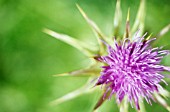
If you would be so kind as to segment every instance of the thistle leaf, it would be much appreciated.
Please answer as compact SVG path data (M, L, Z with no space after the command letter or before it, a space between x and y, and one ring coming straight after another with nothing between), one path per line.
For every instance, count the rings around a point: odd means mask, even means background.
M115 12L113 23L114 23L114 27L113 36L117 37L119 35L119 31L121 26L122 18L122 13L120 5L120 0L117 0Z
M96 35L97 37L98 42L100 47L98 48L100 48L99 51L100 53L104 52L104 47L102 42L100 41L101 39L104 40L105 38L104 34L102 34L101 30L99 28L95 23L96 22L94 22L89 18L78 4L76 4L77 7L84 18L89 25L92 29Z
M49 29L46 29L46 28L42 31L49 35L53 37L66 43L76 48L86 55L86 56L90 57L93 56L92 48L91 50L89 47L90 46L74 38L67 35L58 33L53 31Z
M144 26L145 12L145 0L140 0L140 4L136 18L133 26L131 32L131 34L135 34L133 33L136 32L139 28L140 30L139 34L141 34L138 36L141 36L144 30Z

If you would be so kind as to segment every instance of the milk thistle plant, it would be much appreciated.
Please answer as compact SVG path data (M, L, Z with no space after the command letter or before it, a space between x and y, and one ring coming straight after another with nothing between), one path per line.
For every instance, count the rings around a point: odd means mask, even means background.
M94 82L95 83L89 85L89 81L84 86L79 89L68 94L50 103L53 105L58 104L63 102L74 98L84 93L86 93L96 89L99 85L103 88L99 88L103 94L99 100L94 108L94 111L98 109L106 99L110 99L114 96L121 112L128 112L128 101L131 105L131 107L135 107L137 112L145 112L145 108L142 100L146 100L148 104L152 105L152 101L157 102L167 109L170 112L170 108L164 99L170 96L169 92L161 86L161 81L167 85L168 85L165 80L166 75L161 72L170 71L170 67L165 66L160 64L161 60L165 56L169 54L169 50L163 50L163 47L152 47L153 44L162 36L170 30L170 24L161 30L159 34L153 38L151 35L147 36L147 33L143 34L144 28L145 6L145 0L141 0L137 16L132 29L130 29L129 19L130 13L129 9L128 11L124 35L122 37L120 33L120 28L122 16L120 5L120 0L117 0L114 19L114 29L113 36L109 38L102 33L98 27L84 12L78 4L77 6L82 15L90 26L96 35L98 42L98 47L93 49L93 46L89 46L88 43L85 43L67 35L58 33L48 29L44 29L44 32L76 48L86 55L92 62L89 67L79 70L61 74L56 76L82 76L86 75L90 77L89 80L97 79Z

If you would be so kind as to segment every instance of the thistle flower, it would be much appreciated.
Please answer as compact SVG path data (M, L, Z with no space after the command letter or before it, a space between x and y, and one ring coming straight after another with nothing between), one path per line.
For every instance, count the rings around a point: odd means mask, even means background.
M58 33L48 29L44 29L44 32L76 48L86 55L92 62L87 68L79 70L56 75L54 76L90 76L89 80L84 86L79 89L67 94L64 96L51 102L52 106L74 98L82 94L90 92L94 90L98 89L98 85L102 86L103 93L101 97L94 108L94 110L98 109L103 103L107 99L111 99L114 93L117 100L118 105L120 108L120 112L128 112L128 107L127 102L130 102L133 107L134 103L137 111L145 112L144 104L142 102L144 98L150 105L151 103L150 99L154 100L162 105L170 112L170 108L164 99L165 98L170 96L169 92L161 86L160 82L167 84L164 80L165 76L161 73L164 71L170 71L170 68L160 64L162 58L170 53L168 50L162 50L162 47L152 48L151 44L155 44L156 41L162 36L170 30L170 24L161 30L159 34L155 36L157 38L151 38L151 34L146 38L146 34L142 36L144 29L145 5L145 0L141 0L137 16L132 29L130 29L130 11L128 11L125 30L124 36L120 34L120 28L122 16L120 5L120 0L117 0L114 21L114 29L112 37L105 36L100 30L96 24L86 15L79 5L77 6L82 15L90 26L96 35L98 42L98 46L91 46L89 47L88 43L85 43L67 35ZM89 85L89 81L93 80L97 78L94 84ZM90 87L94 86L94 88Z
M151 48L150 44L155 38L149 40L145 40L144 37L137 37L137 35L135 40L131 42L128 38L125 39L119 43L117 43L115 39L114 43L114 47L111 46L106 43L108 51L107 50L108 54L107 56L101 56L97 58L97 60L102 62L106 64L107 65L102 66L103 69L99 78L96 84L97 85L105 85L106 87L106 91L104 96L106 96L107 92L111 95L107 98L111 98L113 94L116 94L117 100L118 102L122 102L122 101L126 94L127 98L128 96L128 100L132 105L132 100L134 101L137 109L140 110L139 103L139 99L143 97L143 99L144 97L149 104L150 102L150 98L154 99L152 93L157 92L159 92L158 88L162 88L162 87L159 83L162 81L166 83L163 79L164 79L164 77L161 73L161 72L166 71L170 71L170 68L162 65L160 65L161 60L165 55L169 54L169 51L165 50L161 50L161 48Z

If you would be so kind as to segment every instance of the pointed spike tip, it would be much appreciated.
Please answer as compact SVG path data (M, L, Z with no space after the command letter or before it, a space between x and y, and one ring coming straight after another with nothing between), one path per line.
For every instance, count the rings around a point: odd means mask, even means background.
M140 0L140 3L139 8L137 12L136 18L131 30L131 34L134 34L139 27L140 29L140 34L139 32L140 36L139 34L140 37L143 33L144 27L145 13L145 0Z
M125 31L124 38L129 38L130 36L130 20L129 22L130 16L130 7L128 10L126 23L126 27Z
M99 42L100 37L101 39L105 39L106 36L103 34L95 22L88 17L81 7L77 4L76 5L77 7L80 12L84 18L91 28L95 34L97 38L100 48L99 52L101 53L104 52L104 47L100 41Z
M147 40L151 39L150 38L153 34L152 32L146 39Z
M50 34L51 32L52 31L46 28L43 28L42 31L43 32L47 34Z
M59 74L51 75L54 77L60 77L67 76L71 76L67 73L61 73L63 74Z
M127 20L128 22L130 19L130 8L128 8Z
M119 35L120 31L119 31L121 26L122 18L122 13L120 4L120 0L117 0L116 5L114 16L113 23L113 30L114 28L113 32L113 36L117 36L116 37Z
M85 19L87 19L87 17L85 13L81 7L77 4L76 5L77 7L80 12Z

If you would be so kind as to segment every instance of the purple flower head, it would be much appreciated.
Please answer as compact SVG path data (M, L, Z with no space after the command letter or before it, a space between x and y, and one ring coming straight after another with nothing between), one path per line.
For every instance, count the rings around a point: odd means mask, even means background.
M162 50L162 48L151 48L150 44L155 38L148 40L143 37L138 37L137 35L133 41L132 41L127 38L123 39L122 41L118 42L115 40L113 44L113 46L111 46L106 43L108 55L99 57L98 60L104 63L106 65L102 66L103 70L102 69L101 75L98 79L96 85L105 85L106 88L104 97L109 94L109 95L110 96L106 98L111 98L114 93L116 96L117 102L121 102L125 96L127 96L128 102L133 103L135 104L137 109L139 110L140 109L139 104L140 99L143 98L150 104L151 104L150 99L154 100L154 98L152 94L155 92L159 92L158 88L160 88L161 87L160 82L162 82L167 83L163 80L164 76L160 72L166 71L170 71L170 68L162 65L160 65L161 59L170 52L166 50Z

